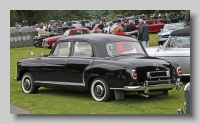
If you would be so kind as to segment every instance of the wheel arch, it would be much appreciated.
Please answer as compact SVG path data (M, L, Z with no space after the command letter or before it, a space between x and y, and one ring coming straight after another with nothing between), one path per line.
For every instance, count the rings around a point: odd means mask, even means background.
M20 70L19 76L19 80L22 80L22 76L26 73L28 73L26 72L30 73L30 71L26 69L25 69L21 71Z

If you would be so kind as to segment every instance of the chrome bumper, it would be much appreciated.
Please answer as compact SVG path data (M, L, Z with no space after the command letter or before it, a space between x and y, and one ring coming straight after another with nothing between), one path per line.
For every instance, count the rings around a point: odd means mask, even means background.
M13 80L16 82L17 81L19 81L17 77L16 76Z
M146 81L144 82L144 86L124 86L124 91L144 91L145 94L148 94L150 90L158 90L171 89L176 87L176 90L180 90L180 86L181 82L180 83L180 78L178 78L175 84L164 84L152 85L148 85L148 81Z
M148 90L153 90L164 89L168 89L173 88L176 86L173 84L161 84L163 85L159 84L161 85L152 85L148 86ZM145 90L145 86L125 86L124 89L124 91L144 91Z

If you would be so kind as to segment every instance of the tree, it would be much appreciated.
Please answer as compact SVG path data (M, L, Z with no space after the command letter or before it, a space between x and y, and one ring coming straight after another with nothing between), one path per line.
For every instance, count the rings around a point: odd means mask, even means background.
M24 22L22 21L26 21L28 22L24 25L29 25L31 20L34 20L39 22L46 21L50 19L51 19L51 10L11 10L10 20L11 18L12 20L13 21L15 17L19 17L19 21Z
M15 12L17 11L12 11L11 9L10 14L10 25L11 27L14 26L15 22L19 22L20 20L20 16Z

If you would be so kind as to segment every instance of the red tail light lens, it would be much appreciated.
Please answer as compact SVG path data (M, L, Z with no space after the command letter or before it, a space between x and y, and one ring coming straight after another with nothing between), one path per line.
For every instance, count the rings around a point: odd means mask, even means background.
M136 70L132 70L132 75L133 79L137 79L137 74Z
M182 76L182 69L183 68L179 67L178 66L177 71L178 76Z

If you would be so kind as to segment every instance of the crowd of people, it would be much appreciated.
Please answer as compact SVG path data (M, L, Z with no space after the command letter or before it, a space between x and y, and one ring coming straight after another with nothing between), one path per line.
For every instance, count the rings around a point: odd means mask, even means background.
M135 38L136 38L141 42L144 47L149 47L149 37L148 28L147 26L141 18L139 21L140 29L138 30L135 24L134 20L129 20L129 21L128 25L125 25L125 21L127 21L123 18L122 17L120 26L116 25L113 25L111 22L108 27L109 29L108 31L104 31L105 23L106 23L105 20L101 21L100 22L100 23L94 33L105 33L119 35L126 36L128 35L124 32L131 32L133 33L129 36ZM94 28L97 22L95 20L92 26L92 28Z

